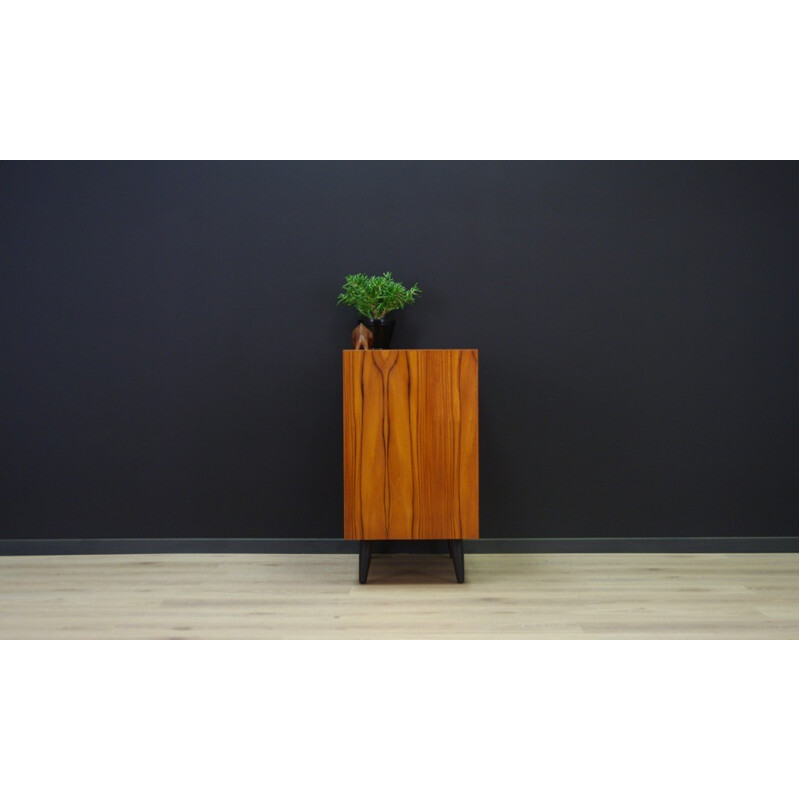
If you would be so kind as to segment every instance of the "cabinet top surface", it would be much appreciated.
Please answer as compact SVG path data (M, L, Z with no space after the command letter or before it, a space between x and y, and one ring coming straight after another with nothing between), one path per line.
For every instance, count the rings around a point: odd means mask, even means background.
M477 348L468 348L454 349L444 348L398 349L382 349L356 350L351 348L342 350L343 353L363 354L366 353L380 353L384 354L402 352L478 352Z

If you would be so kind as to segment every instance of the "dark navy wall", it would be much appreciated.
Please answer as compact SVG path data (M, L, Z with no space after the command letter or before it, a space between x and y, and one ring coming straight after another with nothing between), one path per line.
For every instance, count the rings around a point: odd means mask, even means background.
M345 273L390 271L424 289L417 305L397 315L397 347L478 347L481 360L481 520L483 537L796 536L798 525L798 163L160 163L5 163L0 168L0 533L4 538L225 537L341 537L340 349L348 346L355 315L334 303Z

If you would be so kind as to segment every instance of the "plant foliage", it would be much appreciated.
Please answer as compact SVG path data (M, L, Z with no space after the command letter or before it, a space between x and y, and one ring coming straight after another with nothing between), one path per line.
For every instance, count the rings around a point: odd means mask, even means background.
M416 283L407 290L402 283L394 281L390 271L378 276L369 276L360 273L347 276L336 303L354 307L360 314L369 319L380 319L393 310L401 309L406 305L413 304L421 291Z

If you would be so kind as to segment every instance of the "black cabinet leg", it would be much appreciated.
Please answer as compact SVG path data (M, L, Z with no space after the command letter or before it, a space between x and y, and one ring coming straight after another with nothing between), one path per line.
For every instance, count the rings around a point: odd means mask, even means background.
M362 540L360 545L359 558L359 584L366 584L371 558L371 542L367 540Z
M451 556L453 560L456 577L458 583L464 583L464 557L463 540L460 539L448 540L449 547L450 545Z

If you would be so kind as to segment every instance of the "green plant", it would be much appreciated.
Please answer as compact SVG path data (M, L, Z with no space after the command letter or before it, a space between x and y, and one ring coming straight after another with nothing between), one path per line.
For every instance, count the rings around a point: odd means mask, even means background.
M354 307L360 314L369 319L381 319L390 311L401 309L406 305L413 304L421 291L416 283L407 290L402 283L394 281L390 271L378 276L368 276L364 274L347 275L345 281L336 303Z

